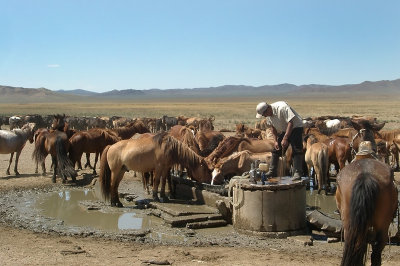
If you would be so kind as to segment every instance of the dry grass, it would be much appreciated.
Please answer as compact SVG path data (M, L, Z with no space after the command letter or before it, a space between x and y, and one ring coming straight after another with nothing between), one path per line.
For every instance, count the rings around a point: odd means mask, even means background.
M0 104L0 115L15 115L38 114L45 115L63 113L72 116L114 116L112 115L131 117L160 117L163 115L175 116L182 115L189 117L195 116L200 117L208 117L213 114L216 118L215 123L217 129L225 128L230 129L234 129L236 123L245 123L253 126L257 120L255 117L255 107L259 101L264 99L233 99L219 102L215 99L188 99L184 101L168 102L164 100L129 102L114 101L93 103L64 103ZM328 99L290 99L285 99L303 118L314 116L330 115L347 116L358 115L375 117L381 122L386 121L385 129L389 129L400 128L400 114L397 110L398 103L398 99L348 99L350 98L332 100L332 98ZM272 99L269 101L275 101L281 99Z

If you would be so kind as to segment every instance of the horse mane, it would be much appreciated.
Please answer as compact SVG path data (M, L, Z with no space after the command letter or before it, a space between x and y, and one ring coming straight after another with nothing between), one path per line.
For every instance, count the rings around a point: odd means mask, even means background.
M236 159L238 157L242 156L243 153L248 153L250 152L246 150L244 151L238 152L234 152L234 153L226 157L222 158L216 163L214 167L216 168L220 168L224 163L227 163L225 162L229 160Z
M194 151L199 154L200 152L200 148L191 130L191 129L188 128L184 126L180 129L179 133L182 137L182 142L184 143Z
M153 137L153 141L160 146L164 144L164 154L174 162L181 164L187 168L194 168L201 164L203 157L198 155L184 143L181 142L175 138L169 135L165 132L162 132Z
M201 155L204 156L204 157L209 155L210 154L217 148L221 141L223 141L225 137L222 135L216 135L212 137L212 138L208 143L207 147L205 148L201 151Z
M121 138L112 131L108 130L102 129L102 134L104 134L105 140L107 142L111 142L113 143L117 142L121 140Z
M212 161L218 160L220 158L227 155L233 150L237 148L242 141L244 141L250 144L250 140L248 138L244 137L231 136L221 141L217 147L207 158L208 159Z

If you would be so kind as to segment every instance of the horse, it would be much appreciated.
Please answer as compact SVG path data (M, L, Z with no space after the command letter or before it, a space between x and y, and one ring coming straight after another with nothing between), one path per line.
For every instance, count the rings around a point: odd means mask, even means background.
M393 170L397 171L400 169L399 160L399 152L397 148L396 150L396 146L398 147L400 144L400 129L396 129L392 130L381 130L377 132L375 137L382 139L388 142L389 145L389 149L392 156L392 161L396 162L395 163L395 169ZM390 147L391 145L392 147L391 149Z
M68 136L66 132L70 132L68 129L68 125L65 121L65 115L55 115L52 125L52 131L44 131L38 135L33 153L32 152L32 157L36 163L44 165L44 161L47 155L50 154L52 158L53 172L52 182L55 183L56 181L57 170L62 178L65 184L67 176L71 177L72 181L76 183L76 178L77 174L74 168L72 163L69 159L67 155L69 148L69 140ZM45 174L45 170L43 167L43 174Z
M160 196L163 200L167 201L165 194L165 184L169 169L174 165L178 163L186 167L189 176L198 182L211 183L211 170L203 157L199 156L188 147L165 132L162 132L154 136L147 137L136 139L123 140L105 148L102 154L100 164L100 174L99 179L102 193L106 201L110 198L111 206L123 207L118 197L118 186L123 177L125 172L131 170L141 172L147 172L154 171L154 178L152 192L154 201L160 201L158 194L158 188L161 180L162 180Z
M334 165L336 170L340 170L344 168L346 164L346 161L351 163L352 159L351 148L351 141L349 138L343 137L337 137L333 138L329 138L322 142L323 143L328 146L328 152L329 164L333 164Z
M329 163L328 148L326 144L320 142L312 135L307 135L304 139L306 142L306 146L305 161L307 165L309 174L311 167L314 167L314 173L316 178L315 178L318 184L318 195L322 189L325 189L325 193L327 192L328 180Z
M358 159L356 155L356 159L342 169L337 178L337 188L335 197L337 206L340 214L343 225L344 241L345 241L341 265L363 265L363 261L366 251L368 242L372 243L371 265L381 265L381 254L388 239L388 228L396 213L398 201L398 192L394 182L394 177L393 172L389 166L382 162L375 159L362 157ZM372 152L376 152L376 145L373 132L382 126L371 125L367 120L354 122L355 129L359 130L360 141L370 141Z
M19 155L20 157L21 152L25 145L27 140L31 143L33 143L34 130L35 124L33 123L29 123L24 125L21 129L14 129L10 131L6 130L0 130L0 154L7 154L11 153L8 167L6 171L6 175L10 175L10 168L14 154L16 152L16 158L15 162L14 171L15 175L20 175L17 169L18 165Z
M125 126L112 129L113 132L119 137L123 140L131 138L134 134L138 133L142 134L143 133L150 133L150 130L146 127L142 121L134 121L136 122L132 122Z
M354 161L342 169L338 176L337 180L336 203L343 223L344 241L345 241L341 265L363 265L363 261L366 251L368 242L372 243L371 265L381 265L381 254L388 239L388 228L396 213L398 200L398 193L394 182L393 171L384 163L375 159L367 158Z
M229 136L218 144L217 148L215 148L213 152L208 155L206 159L211 163L214 164L221 158L226 157L232 154L233 153L238 151L238 147L240 143L245 142L251 143L249 139L245 137Z
M238 147L238 151L249 150L250 152L257 153L272 152L272 151L274 148L274 140L270 139L261 140L259 139L249 139L249 142L241 142Z
M70 144L69 157L74 166L78 162L78 168L82 169L80 162L83 153L85 152L87 157L87 161L89 162L89 157L88 159L90 153L95 153L95 160L93 168L93 174L96 174L96 166L99 156L107 145L111 145L117 142L121 139L116 135L112 131L99 128L93 128L86 131L81 131L74 134L69 140Z
M216 164L214 169L212 173L212 179L211 184L218 183L223 183L225 176L241 175L245 172L249 171L251 168L251 164L257 161L264 163L270 163L271 154L270 152L264 153L252 153L246 150L244 151L238 152L231 155L222 159Z
M195 137L198 144L201 152L206 156L210 154L218 145L219 143L225 139L225 135L222 133L218 131L207 130L205 131L197 131L196 135Z

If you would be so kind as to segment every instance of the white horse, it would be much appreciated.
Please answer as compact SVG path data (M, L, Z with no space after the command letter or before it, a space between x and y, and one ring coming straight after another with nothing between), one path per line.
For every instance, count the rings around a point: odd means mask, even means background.
M19 176L19 172L17 171L18 161L21 152L25 145L27 140L29 139L30 143L33 143L33 140L35 123L29 123L24 125L21 129L14 129L10 131L8 130L0 130L0 154L7 154L11 153L10 159L9 161L9 165L6 172L7 175L11 175L9 170L13 157L15 151L16 153L16 158L14 170L15 174Z

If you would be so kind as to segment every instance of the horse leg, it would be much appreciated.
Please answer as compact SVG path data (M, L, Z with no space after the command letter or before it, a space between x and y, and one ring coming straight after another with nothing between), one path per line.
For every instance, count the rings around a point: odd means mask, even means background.
M21 150L16 152L15 164L14 168L14 172L17 176L20 175L17 169L18 165L18 161L21 153Z
M57 166L57 158L54 156L52 156L52 161L53 171L52 182L55 183L56 183Z
M118 188L119 184L123 177L125 172L124 170L120 170L120 172L116 174L112 172L111 175L111 197L110 202L111 200L111 206L119 207L123 207L123 205L120 201L119 199Z
M381 265L381 254L385 246L386 241L387 243L387 238L386 234L385 237L382 231L378 231L376 234L374 243L372 245L371 264L373 266L377 265L376 266Z
M155 170L154 172L154 176L152 192L153 200L159 202L160 202L160 200L158 196L158 189L160 181L160 177L161 175L159 170Z
M162 203L165 203L169 201L169 198L165 195L165 191L166 183L167 180L170 175L169 172L170 169L166 170L168 171L164 171L161 177L161 185L160 196L162 200Z
M86 163L84 167L87 168L87 167L92 168L93 168L90 163L90 153L86 153Z
M150 194L148 188L149 176L149 172L143 172L141 173L142 177L142 179L143 189L148 193L146 194Z
M96 169L96 165L98 160L99 154L97 151L95 154L95 160L93 170L93 175L96 175L97 174Z
M37 175L38 171L38 164L40 163L36 162L35 172Z
M45 176L46 174L45 162L44 160L41 164L42 170L42 176Z
M10 155L10 158L8 168L7 167L6 174L9 175L10 175L10 171L9 171L11 163L12 163L13 155L14 157L14 153L13 151Z
M170 173L172 172L168 171L167 180L170 194L169 192L169 195L170 199L175 199L176 197L175 190L176 192L175 187L175 183L172 182L172 178Z

